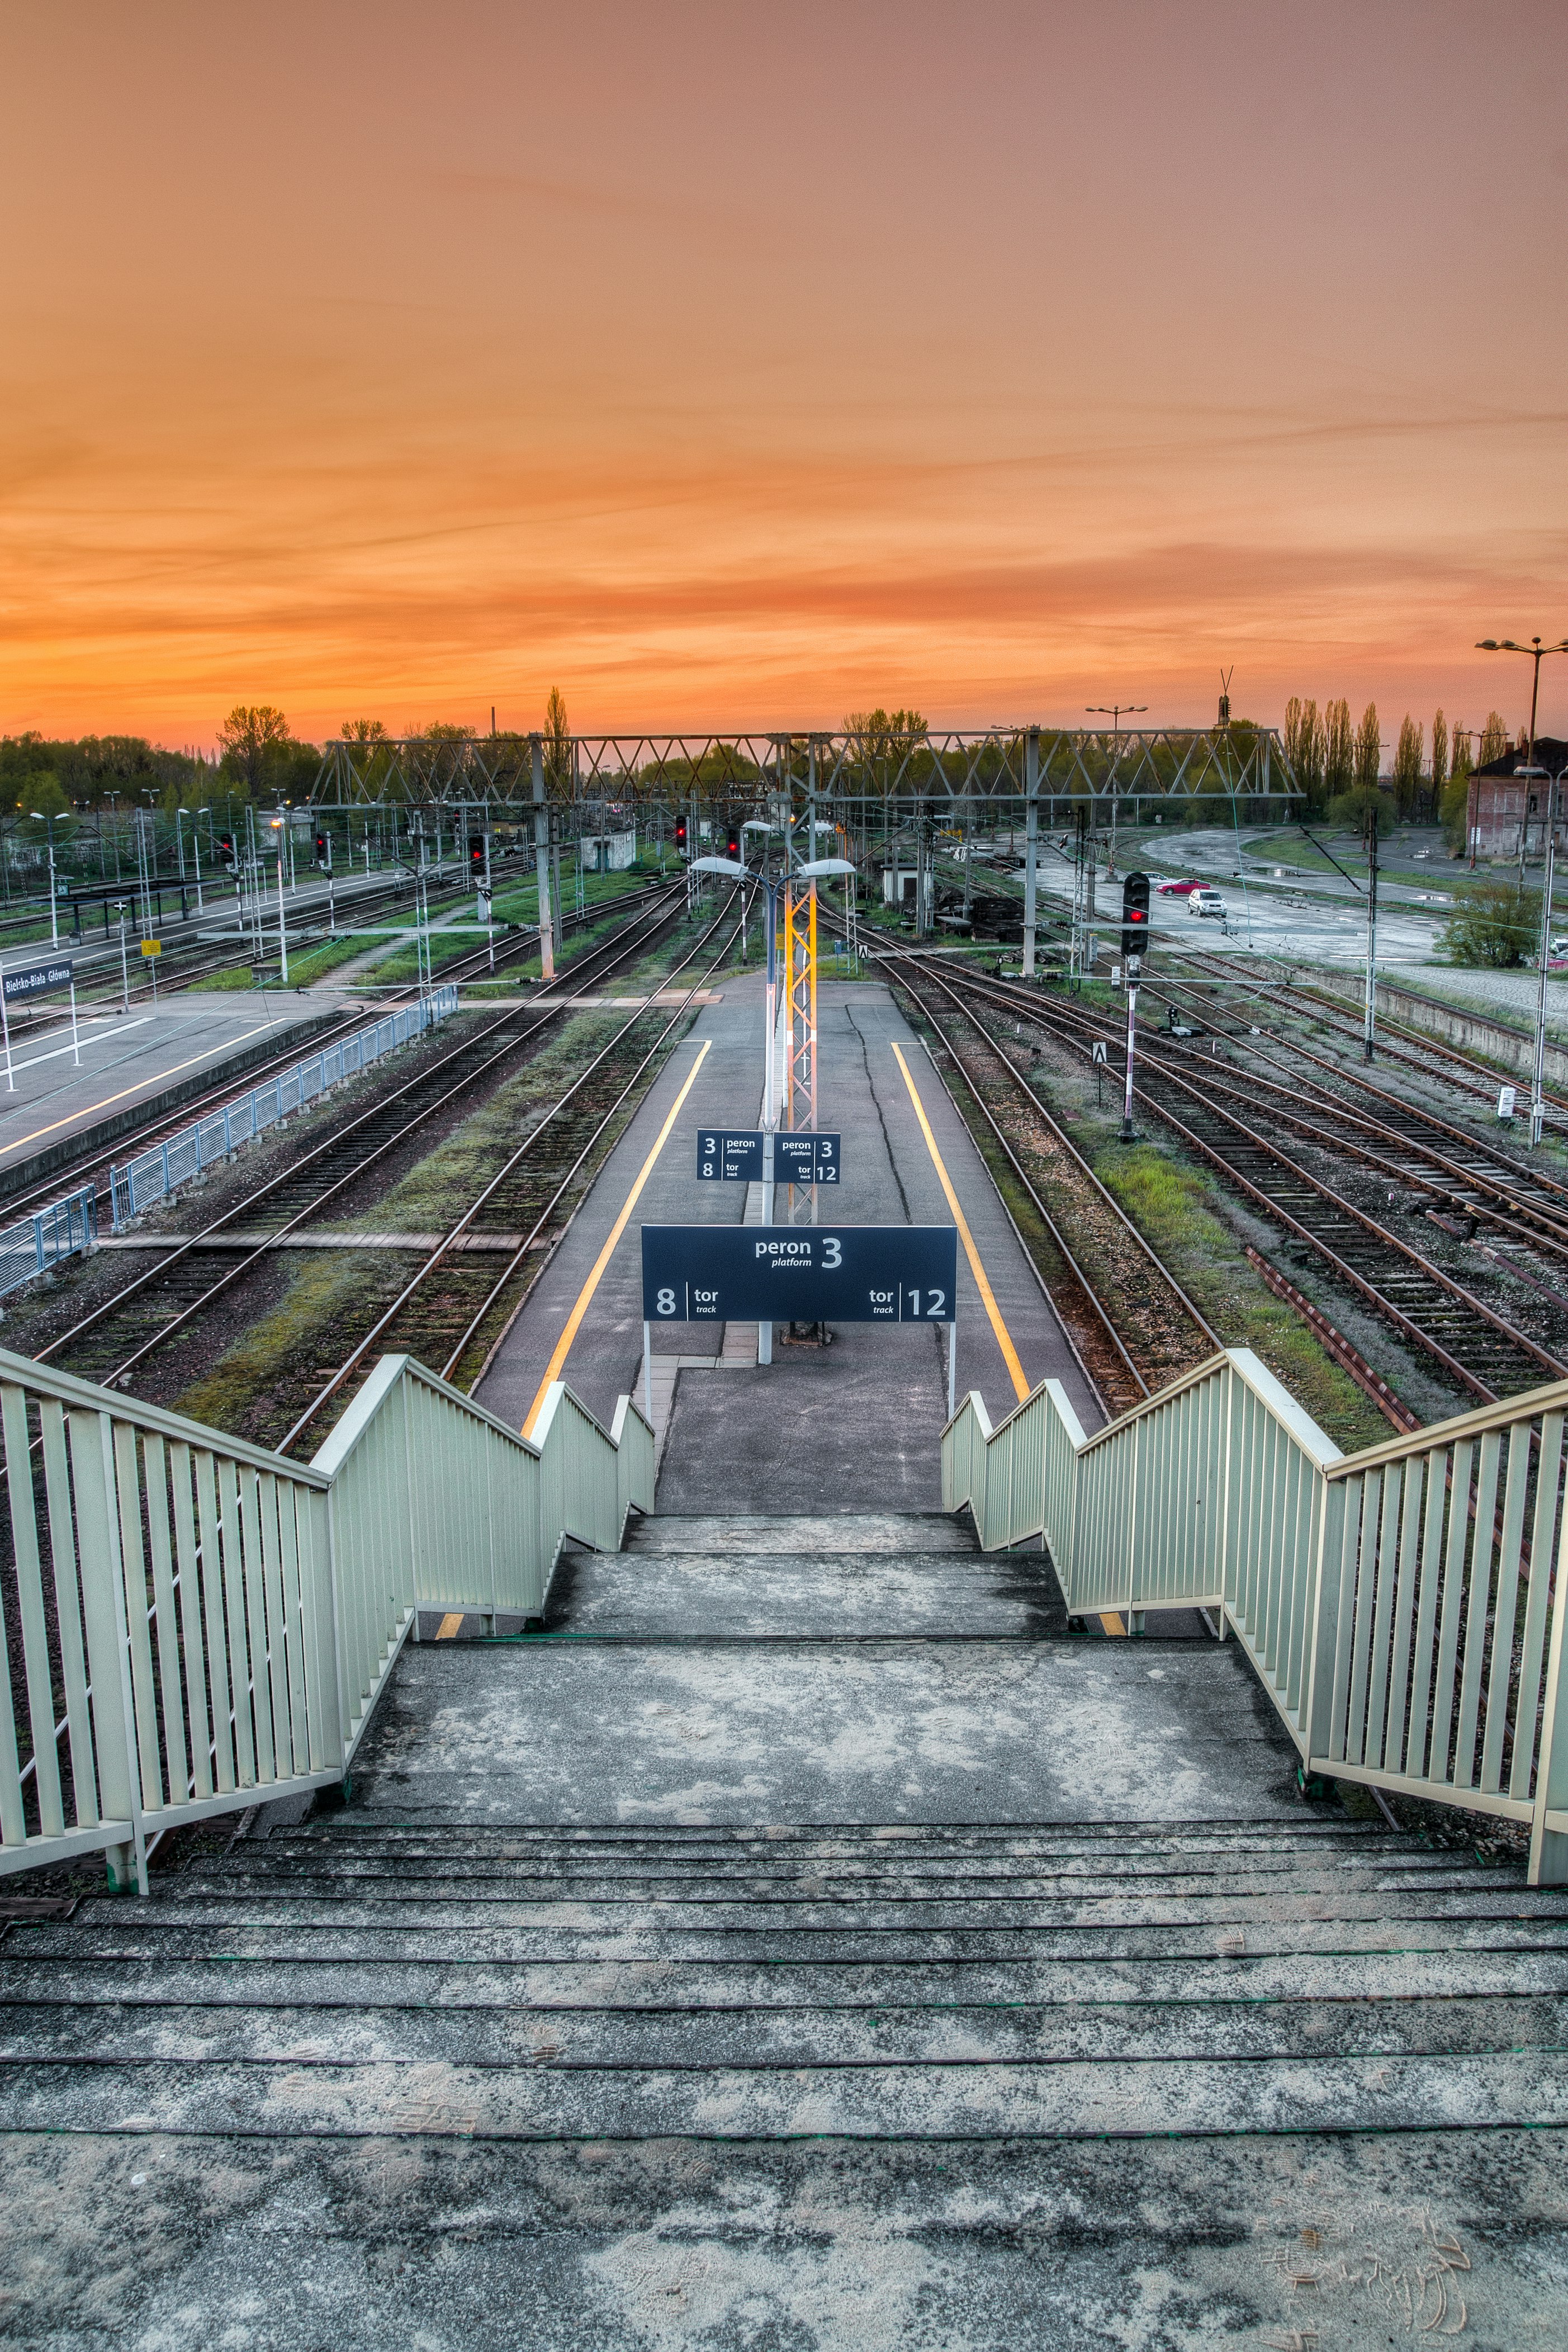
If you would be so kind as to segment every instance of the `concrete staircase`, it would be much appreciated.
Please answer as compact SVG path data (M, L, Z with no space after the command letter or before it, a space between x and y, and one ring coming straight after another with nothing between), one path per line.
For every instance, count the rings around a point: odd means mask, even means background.
M645 1521L628 1554L568 1562L544 1637L515 1645L427 1644L407 1655L350 1808L238 1840L227 1854L162 1879L150 1903L84 1901L69 1919L14 1923L0 1944L0 2329L8 2344L811 2347L1379 2343L1427 2331L1510 2346L1561 2340L1568 1901L1462 1849L1442 1850L1291 1797L1288 1762L1235 1653L1204 1642L1069 1640L1044 1560L985 1558L946 1519L740 1521ZM1040 1751L1036 1780L1001 1763L1023 1739ZM1026 1819L994 1802L1022 1785L1035 1801ZM1171 1693L1199 1719L1171 1738ZM799 1745L768 1729L804 1716Z

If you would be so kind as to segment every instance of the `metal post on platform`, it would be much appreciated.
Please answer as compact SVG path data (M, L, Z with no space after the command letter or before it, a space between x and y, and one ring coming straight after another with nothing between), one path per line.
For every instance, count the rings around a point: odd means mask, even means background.
M1026 845L1024 925L1022 969L1024 978L1033 978L1036 968L1039 760L1039 729L1030 729L1025 738Z
M651 1325L645 1318L643 1324L643 1388L645 1413L651 1426L653 1419Z
M955 1312L949 1323L947 1403L947 1418L950 1423L956 1411L956 1300Z
M8 1091L15 1091L15 1079L6 1000L3 983L0 983L0 1037L3 1037Z
M1129 1143L1136 1139L1133 1122L1134 1085L1135 1010L1137 992L1137 977L1132 967L1140 959L1128 958L1127 988L1127 1003L1126 1061L1124 1118L1119 1140Z
M70 986L70 1003L73 1057L74 1066L79 1067L79 1041L78 1019L77 994L73 964Z

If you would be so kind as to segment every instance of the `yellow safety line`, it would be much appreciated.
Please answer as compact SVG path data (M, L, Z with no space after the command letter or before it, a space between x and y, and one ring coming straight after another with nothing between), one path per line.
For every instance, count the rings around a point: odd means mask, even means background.
M893 1050L898 1061L927 1147L963 1243L968 1262L997 1340L1013 1382L1016 1396L1020 1402L1031 1393L1022 1366L994 1296L977 1247L939 1151L923 1104L899 1045L894 1042Z
M528 1436L551 1383L559 1378L561 1370L602 1276L681 1109L695 1083L711 1045L712 1039L705 1041L687 1077L674 1101L610 1234L578 1297L523 1424L522 1433Z
M249 1037L278 1025L275 1021L269 1021L256 1026L220 1045L212 1046L165 1071L149 1074L131 1086L83 1108L69 1113L45 1127L0 1147L0 1157L7 1157L78 1119L90 1118L147 1087L179 1074L220 1052L227 1052Z
M437 1629L436 1639L440 1640L455 1638L458 1634L464 1621L463 1612L444 1615Z

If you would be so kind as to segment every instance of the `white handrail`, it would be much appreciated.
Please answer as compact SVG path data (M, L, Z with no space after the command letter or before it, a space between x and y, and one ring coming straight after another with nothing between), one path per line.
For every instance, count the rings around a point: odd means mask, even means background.
M977 1393L967 1398L942 1438L945 1507L969 1507L987 1549L1040 1538L1050 1551L1071 1614L1123 1613L1136 1632L1149 1609L1205 1606L1240 1641L1301 1751L1302 1772L1359 1781L1531 1823L1531 1883L1568 1882L1568 1703L1558 1705L1563 1662L1567 1382L1552 1384L1344 1457L1250 1350L1227 1350L1086 1438L1059 1382L1046 1381L993 1431Z
M0 1349L0 1411L8 1502L0 1564L0 1874L104 1848L113 1885L144 1887L147 1840L181 1823L342 1780L419 1607L537 1617L564 1539L618 1549L631 1510L652 1508L655 1448L648 1423L625 1398L608 1433L563 1384L551 1386L536 1438L528 1441L407 1356L383 1358L309 1465L298 1463Z

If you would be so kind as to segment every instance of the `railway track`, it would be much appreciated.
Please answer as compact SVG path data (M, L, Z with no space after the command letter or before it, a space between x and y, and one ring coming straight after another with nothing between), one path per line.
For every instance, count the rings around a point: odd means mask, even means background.
M18 1220L90 1183L98 1193L106 1193L111 1164L164 1141L235 1095L237 1082L249 1089L366 1025L368 1021L415 999L419 990L411 984L370 1005L357 1005L313 1033L303 1044L298 1036L273 1055L246 1069L240 1083L231 1074L133 1135L119 1138L111 1149L91 1150L55 1169L47 1181L0 1199L0 1223ZM593 927L623 907L640 907L665 898L674 906L683 886L653 883L565 918L568 935ZM491 978L486 951L481 948L441 971L440 980L462 982ZM497 943L496 976L533 951L538 934L531 931ZM561 972L561 979L580 986L580 966L575 960Z
M936 1033L966 1099L1005 1161L1043 1233L1031 1250L1028 1234L1019 1233L1084 1368L1110 1415L1119 1414L1216 1351L1222 1344L1196 1305L1100 1181L1078 1148L1040 1098L1012 1047L983 1024L948 976L915 952L878 948L876 958L897 971L900 983ZM934 1057L943 1080L955 1091L941 1058Z
M419 1071L256 1187L195 1234L185 1238L35 1354L88 1379L124 1387L152 1353L267 1261L277 1246L342 1202L367 1176L396 1165L396 1155L423 1143L441 1116L466 1117L481 1087L505 1078L523 1050L550 1029L571 1001L507 1009L452 1042ZM573 965L578 982L597 981L649 951L685 908L684 886L675 886Z
M313 1387L302 1409L275 1444L283 1452L319 1443L326 1410L345 1404L374 1353L407 1352L471 1391L493 1361L545 1262L549 1246L561 1233L682 1027L703 982L726 963L740 927L738 894L732 891L664 984L698 964L675 1004L637 1010L529 1131L329 1377ZM503 1251L469 1254L463 1244L501 1237ZM275 1394L268 1414L281 1419L283 1400Z
M1162 1040L1147 1036L1141 1045L1137 1100L1161 1118L1192 1151L1438 1364L1450 1380L1483 1402L1539 1384L1542 1378L1568 1377L1568 1365L1438 1265L1309 1170L1258 1122L1255 1083L1245 1094L1193 1055L1184 1068ZM1120 1048L1121 1024L1089 1009L1044 1001L1023 986L966 975L949 982L966 1002L1030 1024L1089 1058L1097 1041ZM1341 1147L1325 1102L1315 1119L1293 1118L1292 1130L1330 1154ZM1333 1102L1334 1119L1346 1116L1342 1102Z

